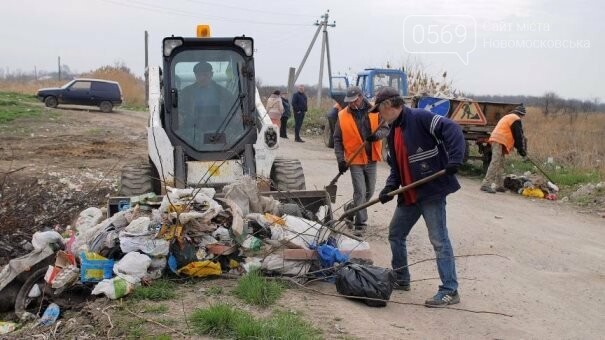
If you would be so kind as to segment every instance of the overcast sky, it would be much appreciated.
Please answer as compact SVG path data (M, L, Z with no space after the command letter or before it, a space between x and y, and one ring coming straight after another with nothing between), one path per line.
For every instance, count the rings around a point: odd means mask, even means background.
M547 91L554 91L563 97L586 99L598 97L605 101L605 67L601 66L605 58L605 49L603 45L605 4L601 1L477 0L439 1L376 0L368 1L293 1L131 0L23 0L2 2L0 37L3 46L0 55L0 67L24 71L37 69L56 70L57 56L74 71L82 72L119 61L123 62L141 76L144 68L144 29L150 33L150 64L161 64L161 39L166 36L194 36L196 24L210 23L213 36L231 36L244 34L255 38L257 76L265 84L286 85L289 67L299 65L315 31L314 23L326 10L330 9L330 22L336 20L336 28L328 28L333 72L352 73L367 67L384 67L387 62L396 67L409 62L423 65L428 72L436 76L446 70L455 87L473 94L512 94L541 95ZM297 82L317 85L319 64L320 44L316 44ZM324 70L324 86L327 86L327 69Z

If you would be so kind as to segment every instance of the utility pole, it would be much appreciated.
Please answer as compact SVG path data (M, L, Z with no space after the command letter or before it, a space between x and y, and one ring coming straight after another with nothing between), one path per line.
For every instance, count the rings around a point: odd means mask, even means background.
M323 73L324 57L328 42L328 37L327 26L336 27L335 22L332 24L328 24L329 10L321 17L323 19L321 23L315 23L323 28L322 45L320 59L319 78L318 82L317 103L318 109L321 105L322 85L323 77ZM331 69L330 60L328 56L328 65L329 78L331 78ZM328 55L329 57L329 50Z
M61 78L61 59L59 55L58 60L58 79L60 82Z
M303 58L293 77L289 76L288 82L289 92L294 93L294 86L305 63L309 54L312 49L319 34L323 28L322 43L322 47L320 59L319 81L318 88L318 107L321 103L321 93L322 85L324 56L327 51L328 67L329 76L331 79L331 66L327 27L335 27L335 21L331 24L328 23L329 13L329 9L325 14L321 16L321 21L316 21L314 25L318 27Z
M35 64L34 67L34 75L35 81L38 81L37 70L37 68Z
M145 104L148 105L149 95L149 82L148 61L148 34L147 30L145 30L144 35L145 55L144 61L145 65L144 71L145 83Z

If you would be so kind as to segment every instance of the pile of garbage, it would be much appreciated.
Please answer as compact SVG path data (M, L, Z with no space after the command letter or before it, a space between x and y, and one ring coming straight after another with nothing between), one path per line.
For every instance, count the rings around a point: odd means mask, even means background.
M24 257L12 260L0 271L0 291L16 277L50 255L54 257L54 263L48 266L44 280L54 290L62 290L75 284L93 284L92 294L106 296L111 299L120 298L132 292L138 286L159 278L167 272L180 276L193 277L219 276L224 273L241 274L255 270L276 275L305 276L312 268L323 268L355 258L371 262L370 245L333 232L321 223L331 218L329 202L315 211L308 211L299 205L281 201L259 194L255 179L245 178L224 188L219 196L213 188L167 189L167 194L161 197L153 193L110 201L107 210L91 207L81 212L73 227L66 228L62 234L55 230L34 233L32 240L33 251ZM36 292L25 292L30 295Z
M511 174L504 177L504 187L507 189L527 197L548 199L549 200L557 200L557 194L559 190L558 186L551 182L546 180L542 177L537 175L533 175L528 172L521 176Z

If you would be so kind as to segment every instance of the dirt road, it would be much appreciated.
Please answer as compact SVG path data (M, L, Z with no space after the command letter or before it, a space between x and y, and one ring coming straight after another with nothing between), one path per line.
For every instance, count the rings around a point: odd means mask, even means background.
M479 180L461 178L462 190L450 196L448 202L448 226L456 255L481 254L489 253L501 255L459 258L456 263L460 284L461 303L455 307L481 311L491 311L514 315L509 317L450 310L435 310L417 306L390 304L384 309L373 309L350 301L321 297L311 299L324 316L333 315L343 320L333 322L351 334L363 338L511 338L600 338L605 332L605 293L605 222L602 218L578 214L571 208L557 202L531 200L512 194L491 195L479 191ZM323 188L335 174L337 168L333 153L317 140L309 140L303 145L286 141L280 148L290 156L300 158L306 173L307 188ZM376 264L390 267L390 249L387 239L387 229L396 203L391 202L385 205L377 205L369 209L371 228L370 239ZM412 283L411 292L394 292L391 299L403 302L421 303L436 292L439 282L434 260L411 266L412 280L423 280ZM408 245L410 263L434 257L424 224L421 220L412 231ZM340 207L352 194L349 176L343 176L339 182L339 196L335 207ZM387 164L381 164L378 171L377 190L381 188L388 174ZM322 289L329 291L334 289L327 285Z
M458 258L457 265L462 303L454 307L478 311L490 311L509 314L513 317L445 309L435 310L419 306L391 303L385 308L370 308L357 302L291 289L279 304L303 311L304 317L323 329L327 338L349 337L371 339L432 338L583 338L598 338L605 334L605 219L579 214L566 205L548 201L532 201L513 194L488 195L480 192L478 180L461 178L463 189L449 198L448 210L450 234L456 255L495 254L500 256L481 256ZM4 171L25 166L18 176L58 173L57 177L90 175L88 186L105 176L115 181L118 175L114 166L135 159L145 160L145 128L146 114L133 112L107 114L84 110L67 110L41 119L21 120L0 128L3 152L0 165ZM307 138L307 143L301 144L282 140L280 154L301 159L305 170L308 189L322 189L336 173L336 165L332 150L324 147L319 138ZM408 292L393 292L392 300L407 303L421 303L436 292L438 283L435 262L429 261L412 266L412 290ZM369 208L371 228L369 238L377 266L390 266L390 251L386 237L389 222L396 203ZM409 236L410 263L434 257L423 222L419 222ZM348 174L339 180L339 196L335 208L340 207L352 193ZM378 191L384 182L388 169L383 163L378 170ZM336 293L334 284L322 283L312 287L329 293Z

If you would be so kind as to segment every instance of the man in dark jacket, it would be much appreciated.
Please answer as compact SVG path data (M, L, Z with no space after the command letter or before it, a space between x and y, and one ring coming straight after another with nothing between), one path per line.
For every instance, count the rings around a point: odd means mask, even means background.
M281 118L280 133L280 137L283 138L288 139L287 134L287 122L290 116L291 112L291 106L287 98L287 92L283 92L281 97L283 106L284 107L284 111Z
M299 85L298 90L292 97L292 102L291 102L294 115L295 123L295 141L298 142L305 143L300 137L300 131L302 127L303 121L308 108L307 105L307 97L304 91L304 85Z
M427 226L430 241L436 254L438 271L441 281L437 294L425 302L426 307L441 307L458 303L460 299L457 291L458 287L453 249L449 240L446 222L446 196L458 190L460 186L455 175L463 160L465 149L465 141L460 127L451 120L422 109L411 109L404 106L404 100L395 89L387 87L377 92L376 103L371 112L379 111L382 119L392 123L388 139L390 154L389 163L391 171L384 188L378 198L383 204L394 198L387 193L445 169L446 175L399 195L396 209L389 227L389 240L392 252L392 265L397 278L397 289L410 290L410 274L408 268L406 238L421 215Z

